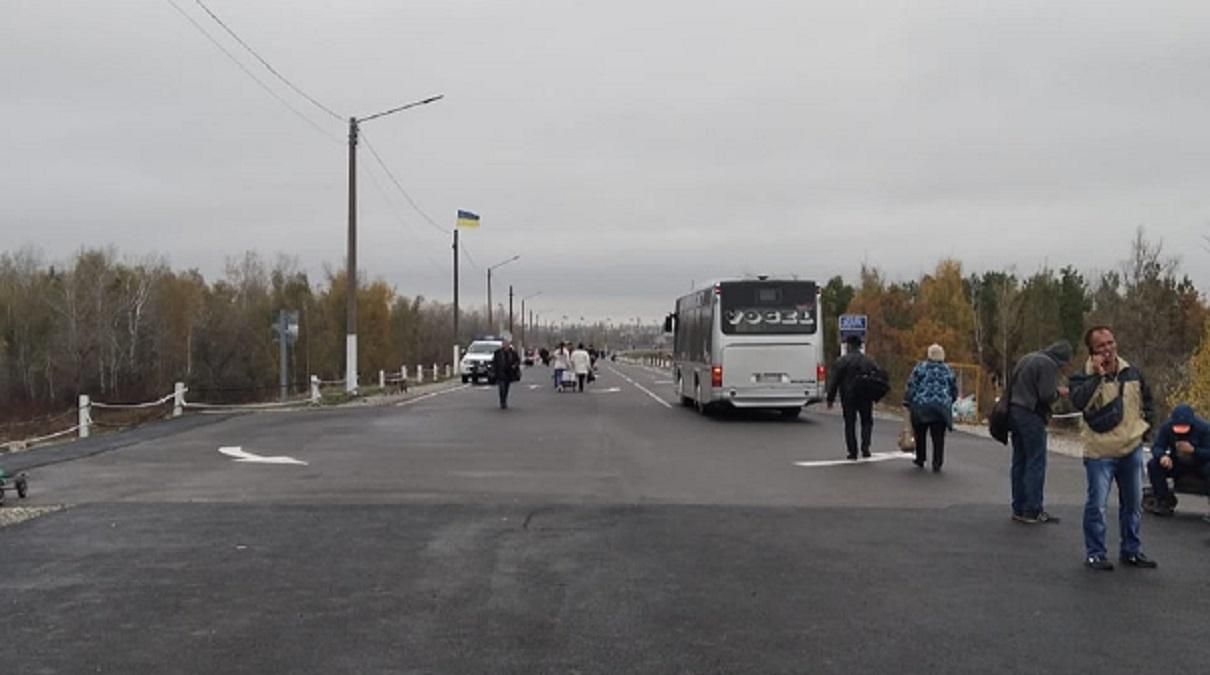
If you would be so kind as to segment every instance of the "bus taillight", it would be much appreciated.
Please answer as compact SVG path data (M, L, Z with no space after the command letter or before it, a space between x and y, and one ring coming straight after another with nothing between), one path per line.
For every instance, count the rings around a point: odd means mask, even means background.
M817 363L816 376L817 374L817 383L821 385L825 383L826 379L827 371L826 364L821 362L822 363Z
M711 382L713 387L722 387L722 365L714 365L711 369Z

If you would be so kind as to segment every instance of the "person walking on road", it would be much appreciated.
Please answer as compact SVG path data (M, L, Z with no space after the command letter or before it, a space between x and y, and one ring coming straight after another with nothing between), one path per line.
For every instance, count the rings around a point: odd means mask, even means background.
M1047 452L1047 424L1051 415L1051 407L1060 397L1068 394L1067 388L1058 384L1060 371L1069 367L1075 351L1068 341L1061 340L1040 351L1028 354L1021 358L1012 369L1008 385L1011 405L1009 411L1009 428L1011 432L1012 457L1011 462L1012 514L1014 521L1026 524L1057 524L1060 519L1047 513L1043 507Z
M585 350L583 343L579 343L574 351L570 355L571 364L576 376L578 391L582 393L585 391L585 386L591 367L592 361L589 352Z
M508 409L508 397L511 383L521 379L521 359L512 344L511 340L507 338L503 340L502 346L493 353L492 366L499 394L499 405L501 409Z
M1092 570L1111 571L1114 567L1107 557L1105 538L1106 528L1105 515L1111 482L1118 484L1120 543L1119 560L1126 566L1151 569L1158 565L1141 551L1142 447L1152 427L1154 412L1152 394L1141 371L1119 356L1111 327L1099 325L1089 329L1084 337L1089 353L1082 375L1072 380L1071 401L1083 414L1081 425L1088 490L1083 517L1083 526L1086 554L1085 564Z
M923 468L926 460L926 442L930 435L933 443L932 471L939 472L944 461L945 433L953 428L953 404L958 394L956 378L952 370L945 362L945 351L940 344L932 344L927 351L927 360L918 363L910 374L905 391L905 406L909 409L912 429L914 433L916 457L914 461L917 467Z
M856 423L859 415L861 422L861 441L860 448L863 457L870 457L870 450L873 422L872 410L874 401L858 392L857 382L862 373L873 370L877 365L861 351L862 341L859 337L851 336L846 341L846 354L839 359L834 366L832 376L828 384L827 399L827 408L831 410L838 395L841 401L844 424L844 432L848 459L853 460L857 459L858 443L856 433Z
M1170 417L1160 428L1152 447L1152 457L1147 468L1155 499L1154 515L1171 516L1175 509L1175 500L1167 482L1170 477L1177 481L1184 474L1198 475L1210 486L1210 423L1198 417L1190 405L1181 403L1174 408Z
M565 371L571 368L571 363L570 354L567 349L565 342L560 342L559 346L552 356L554 386L556 390L562 391L563 385L563 375Z

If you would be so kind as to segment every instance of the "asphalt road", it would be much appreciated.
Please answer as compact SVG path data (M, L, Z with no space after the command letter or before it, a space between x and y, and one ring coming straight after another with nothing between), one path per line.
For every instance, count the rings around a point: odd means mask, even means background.
M666 373L636 366L607 365L587 394L554 393L543 368L528 369L506 412L496 408L494 389L459 385L413 398L398 406L187 418L129 433L0 459L3 464L30 466L31 505L67 505L62 510L0 529L0 653L5 669L25 673L378 673L836 673L1201 672L1210 658L1204 627L1210 611L1207 577L1210 528L1200 520L1205 504L1189 501L1177 519L1144 521L1144 549L1162 565L1158 570L1085 571L1079 520L1085 483L1078 461L1051 455L1046 506L1065 520L1057 526L1023 526L1009 521L1006 448L985 440L953 434L942 474L921 471L897 453L877 462L814 464L843 458L839 417L814 410L791 422L760 414L704 418L674 402ZM874 451L894 453L895 424L877 425ZM241 453L297 460L292 464L236 461Z

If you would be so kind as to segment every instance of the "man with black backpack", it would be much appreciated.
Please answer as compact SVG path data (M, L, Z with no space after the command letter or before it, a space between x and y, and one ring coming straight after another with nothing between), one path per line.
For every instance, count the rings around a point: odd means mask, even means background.
M827 392L827 407L831 410L839 392L843 413L847 458L851 460L857 459L858 446L855 427L858 415L861 421L861 452L863 457L870 457L873 418L872 411L874 403L884 397L889 389L889 378L884 370L861 351L862 341L859 337L851 336L846 339L846 353L834 365Z

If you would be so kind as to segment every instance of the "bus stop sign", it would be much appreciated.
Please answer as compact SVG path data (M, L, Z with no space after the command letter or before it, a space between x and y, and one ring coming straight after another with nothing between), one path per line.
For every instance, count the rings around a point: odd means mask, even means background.
M839 329L840 337L842 342L850 337L857 337L865 341L867 330L867 315L861 314L843 314L839 316Z

